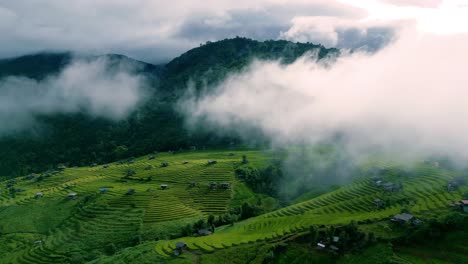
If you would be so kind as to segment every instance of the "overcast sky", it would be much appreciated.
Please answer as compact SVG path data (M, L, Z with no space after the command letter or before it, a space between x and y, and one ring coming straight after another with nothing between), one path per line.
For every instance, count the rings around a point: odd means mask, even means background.
M243 36L261 40L268 39L285 39L304 42L309 41L342 48L360 48L373 51L391 41L403 23L423 22L421 28L428 26L442 6L461 6L467 1L411 0L364 0L360 1L342 0L219 0L207 0L203 1L183 0L168 1L156 0L0 0L0 57L10 57L28 53L49 50L69 50L94 54L109 53L120 53L146 61L155 62L163 62L205 42L238 36Z

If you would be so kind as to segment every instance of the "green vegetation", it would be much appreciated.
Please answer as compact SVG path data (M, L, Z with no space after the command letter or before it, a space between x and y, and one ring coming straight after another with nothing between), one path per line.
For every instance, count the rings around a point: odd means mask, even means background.
M202 237L188 237L183 239L191 251L214 252L220 249L227 249L241 245L260 243L271 243L308 230L311 225L318 226L340 226L354 221L358 222L358 227L366 236L378 240L385 240L403 237L412 233L407 231L409 227L397 225L389 222L390 217L403 211L408 211L428 224L432 218L448 214L450 205L462 198L465 187L449 193L446 189L447 182L457 176L457 173L446 171L428 166L419 165L410 176L404 175L397 176L396 172L402 169L392 167L386 168L387 172L382 177L389 180L400 180L404 187L396 192L388 192L374 185L370 178L365 177L353 183L307 201L296 204L253 218L218 229L213 235ZM156 243L156 252L161 255L171 256L174 249L175 240ZM376 207L375 198L389 197L394 201L383 208ZM423 230L424 224L418 230Z
M68 168L1 182L0 205L0 253L4 257L0 263L211 263L222 261L233 263L305 263L324 263L424 263L430 261L445 263L465 263L468 244L465 225L468 215L449 206L461 199L468 190L466 185L458 186L455 190L447 191L447 183L464 176L464 172L425 164L417 164L413 167L402 167L397 164L371 161L358 167L362 174L351 183L340 187L333 186L328 190L314 190L298 198L300 202L279 209L279 200L264 193L252 193L252 182L238 173L249 171L268 181L268 175L276 179L275 164L282 153L247 150L197 151L159 153L91 167ZM389 221L392 216L402 212L409 212L422 222L399 224ZM381 181L398 183L397 188L390 192L376 183L376 177ZM184 242L187 247L174 256L177 242ZM317 242L326 245L326 249L318 249ZM69 197L69 193L77 193L77 198ZM376 205L376 198L385 203ZM245 165L244 154L249 161Z
M60 172L44 173L43 180L37 181L42 176L36 175L17 178L12 188L24 190L13 195L4 189L11 181L1 182L2 190L0 194L0 252L3 257L2 263L55 263L70 262L77 263L94 260L104 255L112 255L124 248L138 245L146 241L165 239L181 236L185 225L213 216L223 215L229 211L236 195L233 189L239 183L234 174L234 169L241 164L241 155L245 154L259 165L267 166L272 154L255 151L231 151L205 151L173 153L157 153L154 158L143 157L99 166L76 168L67 168ZM231 183L229 188L210 188L208 184L214 181ZM246 197L252 197L256 195L244 188L243 192ZM77 199L69 199L69 193L77 193ZM208 165L208 160L216 159L216 164ZM244 202L242 197L236 197L237 202ZM160 166L161 163L169 163L167 167ZM130 189L135 190L133 194L127 194ZM38 192L42 193L42 197L35 197ZM191 182L196 182L196 186L191 186ZM163 189L162 185L167 185L167 189ZM146 169L150 164L153 169ZM130 176L127 171L133 171Z

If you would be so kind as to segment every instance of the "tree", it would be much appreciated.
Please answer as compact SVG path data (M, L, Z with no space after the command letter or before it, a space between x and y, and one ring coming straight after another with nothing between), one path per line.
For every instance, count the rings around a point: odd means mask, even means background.
M210 226L214 225L215 217L214 215L210 214L208 217L207 222L209 226Z
M244 202L241 207L240 216L240 218L241 220L256 216L260 214L261 208L257 207L259 206L252 205L246 202Z
M113 152L117 159L120 159L125 157L128 150L128 148L124 145L120 145L115 148Z
M468 199L468 191L466 192L464 192L463 195L463 199Z
M205 229L206 227L206 222L202 219L199 220L193 225L193 229L195 232L201 229Z
M112 255L116 253L117 249L114 243L109 243L111 244L106 245L104 249L105 254L108 255Z
M318 232L315 226L311 225L309 228L310 240L313 246L317 242L318 236Z
M192 225L190 224L188 224L182 228L182 236L190 236L194 233L192 232L193 230Z
M128 178L136 174L136 171L132 169L128 169L124 177L124 178Z
M334 226L330 226L328 230L328 235L329 241L333 241L333 238L335 235L336 228Z
M9 191L12 198L15 198L16 196L16 189L12 187L13 188L9 188Z
M246 155L242 155L242 164L247 164L248 163L247 156Z

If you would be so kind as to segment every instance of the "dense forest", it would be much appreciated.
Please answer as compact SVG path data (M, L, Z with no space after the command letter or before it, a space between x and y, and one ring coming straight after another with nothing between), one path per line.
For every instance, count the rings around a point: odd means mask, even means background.
M175 108L176 103L186 90L189 82L198 90L214 85L229 74L244 69L253 59L272 60L279 60L283 63L288 64L311 51L310 56L324 57L331 53L338 54L338 50L308 43L294 43L286 41L266 41L262 42L239 37L215 42L208 42L183 54L164 65L154 65L136 60L120 55L104 55L98 57L105 57L111 61L111 65L122 61L136 65L137 73L145 76L151 86L151 92L145 99L145 103L130 114L128 118L116 121L93 117L85 113L40 115L35 118L40 121L41 129L31 129L0 137L0 176L9 177L47 170L63 163L69 166L88 165L92 163L102 163L158 151L186 149L191 146L212 148L225 146L233 142L239 142L235 135L226 135L221 137L202 129L195 131L187 131L184 126L184 118ZM0 60L0 80L9 76L23 76L40 81L48 76L57 74L72 61L75 55L68 53L42 53L15 58ZM88 56L90 60L96 57Z

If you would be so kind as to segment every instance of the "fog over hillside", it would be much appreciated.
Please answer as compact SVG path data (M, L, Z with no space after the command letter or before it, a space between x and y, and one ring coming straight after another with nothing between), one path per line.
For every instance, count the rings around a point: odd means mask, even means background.
M417 154L449 155L457 158L468 159L468 138L467 134L468 126L464 121L468 116L468 98L466 69L468 34L437 35L428 33L422 34L413 30L407 30L393 44L373 55L357 53L340 56L335 62L327 63L301 59L291 65L284 66L276 62L257 61L245 72L231 76L216 88L216 92L207 94L199 98L191 98L184 102L187 114L193 120L207 120L209 125L237 130L242 134L242 128L239 124L248 123L263 130L275 144L308 142L316 144L339 134L350 153L359 154L375 149L398 153L399 157Z
M37 116L51 114L61 114L82 112L95 117L104 117L109 119L116 120L126 117L138 104L143 99L145 92L145 81L143 77L132 73L130 64L120 63L112 70L108 60L104 57L91 60L83 60L77 59L65 68L56 76L50 76L43 80L36 80L20 76L10 76L0 80L0 135L25 130L37 125L36 120Z

